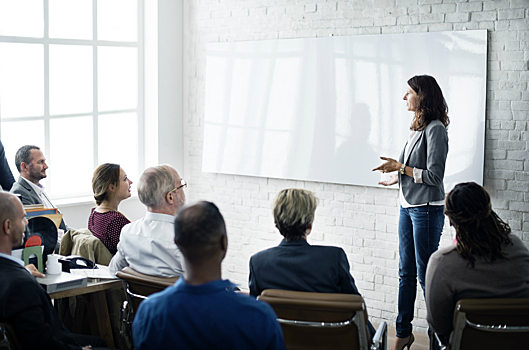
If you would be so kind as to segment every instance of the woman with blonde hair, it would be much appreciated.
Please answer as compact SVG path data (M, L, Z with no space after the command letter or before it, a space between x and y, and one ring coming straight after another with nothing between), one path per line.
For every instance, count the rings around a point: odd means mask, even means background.
M130 189L132 182L127 176L123 169L118 164L106 163L99 166L95 171L93 175L92 184L94 196L97 206L92 209L88 222L88 227L95 237L100 239L112 254L116 253L122 227L131 222L123 214L118 211L118 207L121 201L130 197L131 193Z

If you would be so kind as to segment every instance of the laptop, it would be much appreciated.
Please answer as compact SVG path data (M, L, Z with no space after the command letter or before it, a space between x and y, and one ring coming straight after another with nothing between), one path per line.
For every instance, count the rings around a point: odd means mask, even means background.
M49 274L44 278L37 278L37 280L45 290L48 294L87 286L87 277L85 276L74 275L69 273L61 272L61 274Z

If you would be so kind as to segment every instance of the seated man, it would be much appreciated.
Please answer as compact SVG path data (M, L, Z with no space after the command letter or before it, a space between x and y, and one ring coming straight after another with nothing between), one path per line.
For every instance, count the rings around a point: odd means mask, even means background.
M139 179L138 190L139 199L147 208L147 214L141 219L122 227L120 240L117 247L117 253L112 259L109 266L112 275L128 266L139 272L149 275L164 277L180 276L183 272L180 251L174 243L174 217L186 201L183 189L185 185L175 169L167 165L163 165L146 169Z
M512 233L510 227L491 208L490 197L484 188L473 182L457 184L445 199L445 213L456 232L456 244L441 248L430 257L426 274L426 302L428 323L439 336L443 342L447 343L453 328L453 315L457 302L462 299L509 298L529 298L529 251L525 243Z
M350 267L345 252L340 247L310 245L307 241L307 236L311 233L317 202L313 192L302 189L286 189L279 192L274 203L273 214L276 226L284 238L279 246L262 251L252 256L250 260L250 267L249 286L251 295L258 296L264 289L279 289L296 291L326 293L339 293L360 295L350 272ZM370 335L374 335L375 331L369 322Z
M43 153L39 147L31 145L25 145L18 150L15 156L15 164L20 174L18 181L13 184L10 192L16 194L20 195L20 199L23 205L32 205L41 204L46 208L55 208L48 196L44 191L44 187L40 184L40 180L47 177L46 171L48 167ZM64 220L62 220L59 228L65 231L68 231Z
M17 260L11 256L12 248L20 245L24 236L24 230L27 223L24 210L18 198L12 194L0 192L0 281L0 321L10 323L13 327L23 349L81 349L79 343L106 346L101 338L72 334L65 328L52 305L49 297L33 276L24 268L22 260ZM92 349L89 346L82 349Z
M251 297L233 292L237 287L227 280L221 280L221 263L227 253L227 238L224 220L218 209L213 203L200 202L180 211L175 220L175 242L183 253L185 267L183 276L172 286L142 302L133 323L133 339L137 349L270 349L285 349L282 332L272 308L267 304Z

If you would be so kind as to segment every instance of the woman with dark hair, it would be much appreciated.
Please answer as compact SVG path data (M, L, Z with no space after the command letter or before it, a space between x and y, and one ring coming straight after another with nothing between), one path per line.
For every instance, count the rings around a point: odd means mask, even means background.
M456 304L460 299L475 298L529 298L529 251L524 243L516 236L512 234L509 226L492 210L489 195L480 185L470 182L457 185L446 197L445 213L456 232L457 244L440 249L431 256L426 275L426 292L427 320L435 332L446 342L452 330L453 313Z
M94 196L97 206L92 209L88 222L88 229L92 232L94 236L100 239L112 254L117 253L117 245L120 238L121 228L131 222L123 214L118 211L118 207L121 201L131 196L130 187L132 182L127 176L123 169L118 164L106 163L99 166L95 171L93 175L92 184Z
M408 110L415 114L410 128L411 134L398 160L382 157L385 162L375 169L384 173L399 172L388 180L378 183L385 186L399 184L400 211L398 232L399 238L399 279L398 316L396 322L396 337L393 350L409 349L414 340L411 323L414 316L414 304L416 296L417 276L424 293L426 268L431 254L437 250L444 225L443 207L445 194L443 183L448 146L448 138L447 129L449 122L447 105L439 86L432 76L423 75L411 77L408 81L407 91L404 97Z

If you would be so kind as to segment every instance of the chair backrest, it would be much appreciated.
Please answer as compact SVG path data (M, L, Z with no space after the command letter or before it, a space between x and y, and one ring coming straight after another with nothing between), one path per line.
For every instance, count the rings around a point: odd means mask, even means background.
M369 349L370 340L368 335L366 306L362 297L357 295L326 293L311 293L269 289L262 292L258 299L269 303L274 310L282 327L285 343L287 349Z
M14 328L9 324L4 322L0 322L0 350L21 350L22 348L15 333Z
M179 277L160 277L148 275L140 273L129 267L125 267L122 271L117 272L116 276L125 282L125 289L132 302L134 312L136 311L142 300L147 298L151 294L162 291L167 287L173 285Z
M529 299L460 299L456 305L454 316L454 330L452 333L450 341L450 349L456 350L461 349L516 349L527 348L529 345Z

